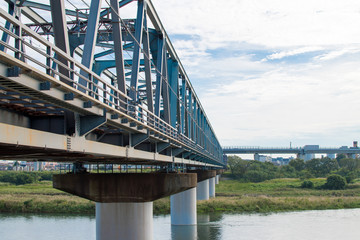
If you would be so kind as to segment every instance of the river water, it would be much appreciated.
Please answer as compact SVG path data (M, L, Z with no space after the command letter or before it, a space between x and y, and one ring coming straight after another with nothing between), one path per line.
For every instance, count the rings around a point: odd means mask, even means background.
M154 217L154 239L157 240L190 240L194 239L205 240L235 239L258 240L337 240L356 240L360 239L360 209L349 209L345 210L331 210L278 213L263 215L265 214L226 214L198 215L198 226L170 226L170 215ZM0 214L0 240L22 240L20 239L52 240L74 239L79 240L95 240L95 218L91 216L38 215L28 214L17 215L11 214Z

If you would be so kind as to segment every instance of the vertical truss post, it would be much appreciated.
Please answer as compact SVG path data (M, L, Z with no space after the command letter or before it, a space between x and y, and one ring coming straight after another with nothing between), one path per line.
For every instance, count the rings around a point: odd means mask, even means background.
M195 142L196 144L197 142L197 133L196 129L197 125L197 103L195 97L194 99L193 108L194 106L193 113L193 126L192 124L193 130L193 139Z
M92 0L91 2L86 33L84 42L84 46L82 59L81 63L90 69L92 68L94 52L97 38L98 30L99 19L101 7L101 4L102 0ZM85 89L81 87L78 86L78 89L83 92L85 92L88 85L87 81L80 77L79 80L79 84L85 87L87 87ZM85 71L81 70L80 69L80 73L84 78L89 79L88 75ZM90 90L91 92L91 88L88 88Z
M182 75L181 88L181 112L180 125L181 133L185 134L185 124L186 120L185 116L186 102L186 82L184 77Z
M163 35L161 34L158 39L158 45L157 58L157 62L156 66L158 71L156 73L156 80L155 99L155 115L159 117L160 115L161 94L162 90L161 91L162 85L163 63L163 58L164 46L164 42Z
M198 107L197 110L197 142L200 146L201 142L201 138L200 133L201 126L200 111L200 107Z
M163 53L163 78L162 85L163 83L162 90L163 105L164 113L164 119L166 123L170 124L170 114L169 95L169 82L167 64L167 59L166 46L164 43L164 49L165 49ZM166 44L166 39L164 41Z
M149 35L148 30L146 16L144 19L143 47L144 51L144 62L145 72L146 88L147 104L148 110L152 113L154 113L153 94L152 84L151 73L151 65L150 52Z
M15 26L14 29L15 35L16 35L19 37L15 39L15 44L14 42L15 47L18 51L15 52L14 55L15 58L20 59L20 51L21 53L20 44L20 40L22 37L22 31L21 33L20 28L19 26Z
M203 127L202 122L203 124L202 117L202 112L200 108L199 109L199 131L198 129L199 135L199 143L202 147L202 133Z
M171 126L176 127L178 109L178 105L179 81L179 75L178 62L171 59L169 59L168 62L169 90L170 110L170 114Z
M140 58L140 54L142 39L143 34L144 14L144 0L138 0L138 4L137 15L135 26L135 37L132 66L131 78L130 89L130 97L135 103L137 100L137 92L138 78L139 70Z
M65 11L65 5L64 0L50 0L51 10L51 14L52 18L55 43L56 46L66 53L69 53L70 50L66 18ZM69 77L69 71L65 68L68 66L68 62L66 58L57 55L57 60L65 66L58 65L58 71L66 77ZM61 81L71 86L74 84L66 78L60 77L60 81Z
M193 139L193 133L192 135L193 130L192 125L192 119L193 121L192 112L193 109L192 104L192 93L190 88L189 87L189 92L188 99L189 97L188 108L188 137L191 139Z
M15 12L15 4L11 2L8 2L8 13L13 16ZM2 39L1 37L2 42L8 43L9 41L9 37L8 33L4 32L3 31ZM8 31L10 29L12 24L8 21L6 21L5 26L5 27ZM6 49L4 45L0 45L0 51L6 51Z
M208 124L206 120L205 125L205 140L204 147L207 151L208 149Z
M122 38L121 26L119 8L119 4L118 0L110 0L111 7L112 25L113 30L114 52L115 56L116 74L116 80L118 89L124 94L126 94L126 83L124 65L123 49ZM121 101L120 105L122 109L125 109L125 103L124 105L125 100L124 98L120 96Z
M205 137L206 131L205 133L206 129L206 125L205 125L206 123L203 111L201 115L202 117L202 145L205 149Z
M185 132L186 136L190 138L189 125L189 120L188 107L187 96L185 93L185 97L184 102L185 103L184 107L185 113L184 120L185 128Z

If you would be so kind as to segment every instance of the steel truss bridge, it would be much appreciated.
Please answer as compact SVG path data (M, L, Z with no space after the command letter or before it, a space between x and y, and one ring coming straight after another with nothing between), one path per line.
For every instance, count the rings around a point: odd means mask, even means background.
M222 149L212 127L178 56L150 0L104 0L69 1L59 0L44 1L10 0L2 0L0 12L0 118L0 159L22 159L26 161L47 161L93 163L142 164L171 165L178 164L214 168L221 168L225 166Z

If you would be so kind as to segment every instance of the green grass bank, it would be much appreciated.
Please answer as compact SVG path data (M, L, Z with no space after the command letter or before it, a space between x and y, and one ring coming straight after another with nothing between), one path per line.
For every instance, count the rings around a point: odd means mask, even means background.
M223 180L216 187L216 197L207 201L198 201L197 209L199 213L217 212L240 213L250 213L257 212L264 213L284 211L313 210L332 209L355 208L360 208L360 182L349 184L345 190L326 190L317 188L326 182L326 179L311 179L314 184L314 188L310 189L305 189L300 187L303 181L296 179L274 179L258 183L244 183L234 180ZM44 181L36 183L21 185L15 185L7 183L0 183L0 212L25 213L49 213L82 214L94 214L95 210L95 206L94 202L68 194L52 188L52 181ZM166 214L170 212L170 203L169 198L164 198L154 202L154 214Z

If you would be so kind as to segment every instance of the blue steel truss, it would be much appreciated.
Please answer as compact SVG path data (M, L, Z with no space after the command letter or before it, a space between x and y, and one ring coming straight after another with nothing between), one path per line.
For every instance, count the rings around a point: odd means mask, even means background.
M143 150L220 166L224 166L222 149L212 127L177 54L150 0L110 0L106 1L96 0L81 1L89 4L77 6L76 1L52 0L47 4L42 2L5 0L9 11L0 10L1 23L0 27L2 59L7 64L12 63L7 72L8 81L0 80L0 107L26 112L27 115L52 118L56 116L64 119L64 134L85 136L96 141L132 147ZM33 94L18 91L8 84L10 77L18 76L27 71L24 66L13 59L18 60L40 70L44 74L38 91L48 91L55 88L63 88L72 87L64 95L64 101L56 101L38 97ZM124 19L120 16L133 6L137 7L136 16L130 19ZM77 98L86 99L81 109L70 107L69 103ZM94 106L103 108L103 113L99 114L90 113ZM112 142L110 136L116 135L118 140ZM22 106L20 110L14 106Z

